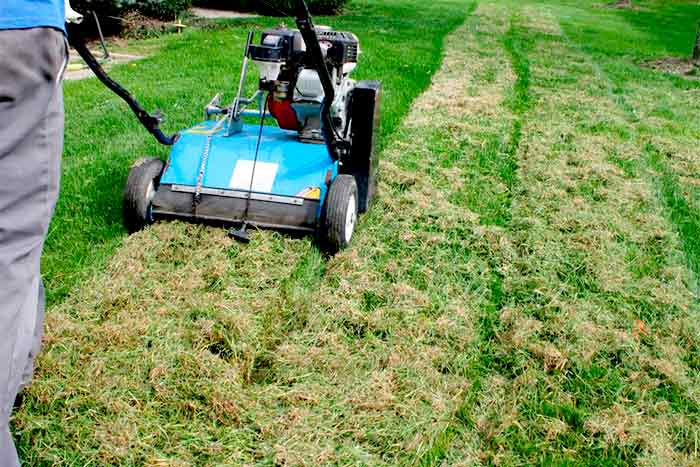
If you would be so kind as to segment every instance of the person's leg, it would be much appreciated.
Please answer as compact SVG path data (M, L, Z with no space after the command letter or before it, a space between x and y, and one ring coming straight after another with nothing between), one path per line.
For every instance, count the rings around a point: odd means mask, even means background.
M24 30L0 30L0 108L0 467L18 466L17 455L9 431L9 419L16 394L31 374L32 360L37 351L43 305L40 301L40 256L57 195L63 128L63 107L60 77L65 65L65 44L62 32L44 28Z
M11 434L9 430L9 426L0 427L0 456L3 456L0 460L0 466L7 467L11 466L13 467L19 465L19 460L16 452Z
M49 210L48 219L52 218L59 191L60 175L60 166L64 135L64 114L62 89L60 83L50 103L44 124L46 135L48 166L47 202ZM39 277L37 306L35 324L32 336L32 344L20 383L20 390L28 384L32 378L34 367L34 361L40 350L43 336L43 325L46 303L46 295L43 280ZM69 58L65 54L65 61ZM48 220L46 226L48 228Z
M41 348L41 344L43 336L43 326L46 301L45 290L43 282L40 277L39 281L38 298L36 311L35 324L29 354L21 377L19 391L20 391L31 382L34 370L34 362Z

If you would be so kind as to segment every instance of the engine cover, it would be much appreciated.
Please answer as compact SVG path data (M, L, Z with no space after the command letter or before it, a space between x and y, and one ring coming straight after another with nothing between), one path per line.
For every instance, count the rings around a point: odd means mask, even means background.
M331 45L328 49L326 58L331 65L335 67L342 66L349 63L357 63L359 54L359 40L353 33L349 32L334 31L329 29L321 29L317 31L317 36L321 44L326 43Z
M260 89L268 91L271 97L267 104L268 109L281 128L298 131L302 139L314 142L324 142L321 113L322 105L328 105L335 126L343 131L348 123L347 113L348 96L356 83L347 77L356 67L359 54L359 39L351 32L335 31L328 28L317 28L316 33L326 66L331 75L335 92L334 102L323 103L325 95L321 81L312 59L307 53L301 31L279 27L264 31L259 45L250 45L247 54L260 66Z
M292 61L295 56L301 56L305 51L305 45L300 32L296 30L292 30L285 28L276 28L263 31L260 45L251 44L247 52L249 57L253 60L264 62L276 62L280 63Z
M251 44L247 52L249 57L255 61L284 63L291 67L308 66L312 63L306 55L306 47L300 32L296 30L288 29L284 27L280 27L263 31L260 45ZM342 68L345 64L357 63L359 54L359 41L353 33L319 28L317 32L317 37L326 55L326 61L329 68Z

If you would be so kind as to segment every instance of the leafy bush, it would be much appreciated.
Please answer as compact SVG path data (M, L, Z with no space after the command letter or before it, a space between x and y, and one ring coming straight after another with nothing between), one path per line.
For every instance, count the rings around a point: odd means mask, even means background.
M285 13L293 15L297 4L297 0L195 0L195 5L204 7L229 9L239 11L256 11L265 15L278 16ZM305 0L312 14L326 14L328 15L337 14L349 0Z
M101 20L103 16L116 16L122 12L132 9L136 9L137 0L71 0L71 6L77 11L87 16L90 11L95 11Z
M330 15L339 13L342 9L348 2L348 0L314 0L308 3L312 13L317 14L325 14Z
M192 0L140 0L138 10L145 15L162 19L172 19L176 17L181 13L189 9L192 4Z
M243 12L250 12L255 11L256 3L261 3L261 1L251 0L193 0L193 5L205 8L210 8Z
M192 0L72 0L71 4L74 9L84 14L88 14L91 11L95 11L102 21L103 18L111 16L119 16L128 11L137 11L142 14L151 17L168 20L171 20L191 6Z

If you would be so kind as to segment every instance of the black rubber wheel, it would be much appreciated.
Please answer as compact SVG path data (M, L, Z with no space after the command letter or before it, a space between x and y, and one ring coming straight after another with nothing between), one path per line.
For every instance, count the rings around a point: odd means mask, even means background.
M347 247L351 241L357 221L358 213L358 194L357 185L354 177L346 174L339 174L331 184L325 203L322 230L324 247L331 253L335 253Z
M163 161L157 158L147 158L137 161L131 168L127 180L123 195L123 208L124 222L130 234L142 229L154 221L151 210L151 204L156 191L158 187L164 166Z

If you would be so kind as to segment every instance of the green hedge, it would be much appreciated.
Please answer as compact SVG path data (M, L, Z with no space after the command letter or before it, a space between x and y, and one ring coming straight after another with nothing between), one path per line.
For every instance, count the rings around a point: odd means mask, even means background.
M71 0L72 7L77 11L86 14L90 11L95 11L100 18L112 16L118 16L127 11L137 11L147 16L167 20L172 20L191 6L193 0Z
M101 22L110 23L109 17L119 17L129 11L137 11L146 16L166 20L172 20L184 11L190 8L193 0L72 0L71 4L74 9L86 15L91 11L95 11L100 18ZM256 11L263 15L278 16L286 13L293 16L296 5L296 0L195 0L194 3L199 6L213 8L220 8L241 11ZM322 14L331 15L339 12L349 0L306 0L312 14Z
M139 3L139 11L148 16L164 19L172 19L176 17L181 13L189 9L192 5L192 0L141 0Z
M276 16L282 15L286 13L293 15L297 2L296 0L195 0L194 4L201 7L218 8L240 11L255 11L265 15ZM344 6L348 3L348 0L305 0L312 14L322 14L331 15L339 13Z

